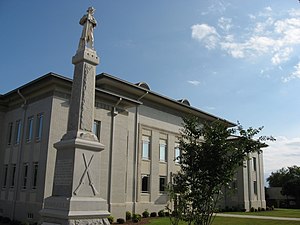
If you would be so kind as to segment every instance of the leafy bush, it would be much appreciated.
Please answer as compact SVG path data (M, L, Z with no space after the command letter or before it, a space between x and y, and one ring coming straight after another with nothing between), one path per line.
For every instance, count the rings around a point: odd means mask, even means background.
M24 222L22 222L21 225L30 225L30 223L26 221Z
M255 210L254 206L253 208L252 206L250 209L250 212L254 212Z
M164 217L165 215L165 214L164 210L160 210L158 213L159 218L160 217Z
M261 207L258 207L258 212L262 211L261 210Z
M244 207L243 209L242 207L241 212L246 212L247 211Z
M8 217L3 217L2 219L2 223L10 223L11 221L12 220Z
M131 212L127 211L126 212L126 220L131 220L132 216Z
M168 217L170 216L170 214L167 210L167 212L165 212L165 216Z
M149 213L146 209L142 214L143 218L148 218L149 217Z
M172 210L172 217L174 217L178 216L178 212L174 210L173 212Z
M261 208L261 211L266 211L266 209L265 208Z
M132 221L135 223L139 222L141 219L141 215L139 214L133 214L132 217Z
M10 225L21 225L21 221L16 220L12 220L10 223Z
M157 215L157 213L155 212L151 212L150 217L156 217Z
M122 218L118 218L117 221L117 223L122 224L126 223L124 222L126 221Z
M111 225L114 221L114 217L112 216L108 216L107 218Z

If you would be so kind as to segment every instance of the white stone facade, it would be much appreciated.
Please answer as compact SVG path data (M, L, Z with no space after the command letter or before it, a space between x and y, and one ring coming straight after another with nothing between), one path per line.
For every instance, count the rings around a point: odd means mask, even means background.
M179 168L175 161L176 144L182 121L182 115L193 114L200 117L205 121L211 121L219 118L187 105L187 101L181 102L162 96L148 89L146 84L139 86L106 74L101 74L96 77L96 86L94 118L98 123L100 142L104 145L104 149L100 154L98 179L101 185L99 192L101 198L107 200L108 210L116 218L125 218L125 211L140 213L146 209L150 212L165 209L167 197L162 188L163 184L170 181L172 173L176 172ZM32 222L41 220L39 212L43 207L45 199L52 195L56 150L53 145L59 141L66 132L72 81L64 77L50 73L13 91L0 96L0 122L2 130L0 134L0 215L5 216L19 220ZM238 170L234 184L236 190L231 196L227 194L220 204L220 207L256 208L265 206L263 167L262 154L256 154ZM235 125L229 122L229 126Z

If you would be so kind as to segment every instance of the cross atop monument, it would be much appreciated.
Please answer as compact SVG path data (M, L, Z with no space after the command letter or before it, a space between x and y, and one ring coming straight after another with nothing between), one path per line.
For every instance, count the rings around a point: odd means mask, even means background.
M86 47L93 49L94 49L94 36L93 34L95 26L96 28L97 22L95 18L94 19L94 14L95 10L93 7L89 7L87 11L87 14L82 17L79 22L79 24L83 26L82 34L79 42L78 51L81 50L82 50Z

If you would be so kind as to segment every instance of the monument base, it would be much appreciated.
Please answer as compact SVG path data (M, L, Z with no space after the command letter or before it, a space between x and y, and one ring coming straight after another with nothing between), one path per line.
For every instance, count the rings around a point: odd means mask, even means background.
M110 224L107 218L110 214L109 212L103 209L107 208L106 201L100 198L91 197L73 197L69 198L57 196L52 196L45 199L45 204L44 209L41 210L40 213L42 217L42 224L45 225L55 224L66 225L108 225Z

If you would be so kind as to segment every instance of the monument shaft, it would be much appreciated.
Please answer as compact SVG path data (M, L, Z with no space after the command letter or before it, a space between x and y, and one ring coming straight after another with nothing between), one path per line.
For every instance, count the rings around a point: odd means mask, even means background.
M45 199L45 206L40 212L43 218L44 225L49 224L58 224L67 225L74 224L78 225L85 224L109 224L107 217L109 213L107 210L107 202L100 197L101 190L101 186L99 174L100 168L100 153L104 148L92 131L94 119L95 91L95 85L96 67L99 63L99 59L93 47L93 29L96 25L96 21L93 16L94 10L91 6L80 21L83 26L83 30L78 49L75 55L72 59L72 63L75 65L67 129L66 133L59 142L53 145L57 150L54 178L52 196Z

